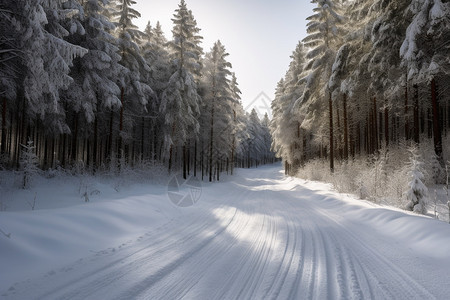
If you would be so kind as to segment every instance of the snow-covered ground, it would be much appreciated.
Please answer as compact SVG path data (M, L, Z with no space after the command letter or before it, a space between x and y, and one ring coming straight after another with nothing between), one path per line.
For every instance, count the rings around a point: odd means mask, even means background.
M355 199L350 196L335 193L328 185L283 177L280 165L250 170L238 170L238 175L226 178L225 182L211 184L203 183L200 200L194 205L186 208L177 207L169 200L166 185L134 184L116 191L111 185L96 183L89 203L83 203L74 182L52 179L30 192L22 192L5 202L9 209L0 213L0 229L5 233L11 233L10 239L0 232L0 297L7 299L290 299L448 299L450 292L450 226L443 222ZM36 193L36 210L29 209ZM182 187L180 193L189 192L188 187Z

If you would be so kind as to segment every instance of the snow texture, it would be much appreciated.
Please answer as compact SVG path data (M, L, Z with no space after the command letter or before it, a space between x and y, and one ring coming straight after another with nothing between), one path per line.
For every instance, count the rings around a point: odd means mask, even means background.
M284 177L278 165L253 170L239 170L237 175L219 184L204 184L200 201L194 206L182 209L171 204L166 195L164 186L137 184L118 193L106 185L99 185L100 194L91 203L66 202L72 192L70 184L54 186L51 180L41 186L39 200L45 209L30 211L0 211L0 229L11 234L9 238L0 235L0 295L7 299L257 299L446 299L450 291L448 279L450 244L450 227L445 223L414 214L379 206L344 195L333 192L328 185ZM57 195L59 200L53 204L44 200ZM17 206L21 198L10 199Z

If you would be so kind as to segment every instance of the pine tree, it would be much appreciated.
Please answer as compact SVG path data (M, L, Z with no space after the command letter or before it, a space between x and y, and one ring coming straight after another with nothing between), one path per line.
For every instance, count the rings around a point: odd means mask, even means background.
M328 122L330 170L334 171L334 144L333 113L332 96L328 84L328 80L331 74L332 65L339 42L339 23L343 20L339 13L339 2L330 0L313 0L312 3L317 3L317 8L313 9L315 14L306 19L309 21L307 30L308 35L303 41L306 47L311 47L306 57L310 60L306 65L305 69L309 72L305 80L306 84L301 105L309 106L309 110L307 114L307 119L322 119L326 116L323 115L325 103L325 99L328 99Z
M84 34L84 29L77 19L79 12L77 9L69 7L73 0L69 3L65 0L58 0L56 1L42 1L42 7L46 16L45 29L48 33L42 43L40 51L44 50L42 57L42 62L46 69L46 74L45 79L39 77L35 78L36 73L31 76L26 78L24 83L25 89L25 97L29 99L28 103L31 115L40 115L41 119L51 134L55 135L71 132L65 120L65 106L61 92L68 89L73 80L70 74L70 69L73 65L74 58L83 56L89 51L84 48L66 41L67 37L77 32ZM38 81L44 91L43 97L37 98L36 90L29 91L28 88L30 81Z
M408 79L420 82L424 80L430 84L431 96L431 104L433 115L433 132L435 151L442 163L442 143L441 128L439 120L440 113L437 96L436 79L444 74L450 74L450 69L448 65L447 55L450 48L448 41L450 37L450 3L444 3L440 0L415 0L410 2L409 11L413 16L412 20L407 29L405 39L400 49L400 54L407 69Z
M146 107L152 97L155 97L155 93L145 81L145 73L150 71L148 64L142 56L139 45L143 34L133 23L133 19L140 17L140 13L131 7L131 6L137 3L132 0L116 0L117 3L113 14L116 19L116 32L121 58L120 63L125 69L124 74L118 79L121 90L120 96L121 104L119 119L119 130L118 149L119 161L127 161L126 150L123 143L128 144L132 143L133 137L133 121L135 117L142 117L147 111Z
M422 214L426 214L426 200L428 196L428 189L423 183L424 176L422 172L422 167L423 163L420 161L420 157L417 153L417 149L411 148L409 150L411 154L410 159L409 170L408 174L411 180L409 183L409 188L406 193L406 197L409 202L406 207L406 209Z
M209 160L208 164L209 168L209 181L213 180L213 167L217 165L221 160L229 159L228 155L232 153L230 147L232 143L233 129L233 101L230 83L231 70L230 72L231 64L225 59L229 55L226 51L224 47L219 40L214 45L210 52L206 54L202 83L204 94L204 103L205 109L202 111L207 115L203 117L207 120L209 130L208 151Z
M21 145L23 149L21 155L20 165L23 173L23 177L22 188L25 189L29 188L33 178L37 175L39 171L38 164L38 158L36 155L36 148L34 145L32 140L28 140L27 145Z
M22 26L28 26L27 23L23 24L22 22L28 22L28 19L18 17L14 12L20 11L20 5L24 4L20 1L3 1L0 5L0 104L2 112L1 117L1 140L0 155L5 158L7 150L7 134L9 129L7 121L8 115L7 110L11 110L15 105L17 95L17 91L21 86L21 75L20 77L23 55L21 48L20 41L17 37L21 34Z
M109 33L116 28L106 15L105 11L109 2L105 0L91 0L73 6L81 12L79 19L80 25L84 27L84 32L77 32L70 36L69 41L90 51L81 59L76 59L70 74L74 80L65 95L70 107L73 111L73 119L72 123L77 124L72 127L72 159L76 159L78 139L81 124L86 124L88 128L81 128L88 131L93 140L92 159L92 168L94 172L98 168L101 157L99 153L99 132L102 121L110 118L110 111L118 109L121 105L119 97L120 91L116 81L125 68L119 64L120 58L119 49L116 45L116 39Z
M288 70L285 76L278 84L275 99L272 104L273 118L271 125L271 130L273 138L273 143L272 150L285 162L285 166L291 166L294 172L299 167L305 156L306 144L311 129L306 123L302 123L307 112L306 111L307 106L301 103L304 90L304 83L300 82L303 74L306 61L306 50L303 43L299 42L295 50L291 56L291 62Z
M241 100L241 96L240 96L242 92L240 91L235 73L232 73L231 85L230 89L231 93L232 105L233 112L232 117L233 118L232 123L232 137L231 154L231 158L230 169L231 175L233 175L235 164L236 164L237 152L238 147L241 141L240 136L241 138L240 132L244 131L243 130L243 119L245 115Z
M171 75L167 86L161 97L160 115L165 116L163 131L164 129L166 151L168 151L169 165L169 171L171 170L174 158L174 148L182 148L183 157L186 158L186 143L189 139L197 137L199 132L199 124L198 120L200 113L200 107L201 99L198 93L197 86L193 71L198 67L198 62L199 58L197 54L195 44L192 38L194 35L196 28L192 22L191 15L188 10L185 1L182 0L172 19L174 26L172 31L173 35L173 40L169 42L170 54L170 60L172 67ZM186 161L183 159L184 168Z

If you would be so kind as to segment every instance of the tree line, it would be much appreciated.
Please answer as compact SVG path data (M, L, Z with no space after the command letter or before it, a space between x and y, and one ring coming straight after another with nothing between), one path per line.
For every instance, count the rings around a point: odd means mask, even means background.
M154 27L149 22L143 33L133 24L133 20L140 17L140 13L133 8L134 0L17 0L0 3L0 45L1 163L4 168L19 168L24 147L30 155L30 144L42 170L57 167L67 168L80 164L94 173L102 169L118 170L147 161L164 163L170 171L182 170L185 177L190 174L218 180L221 172L233 173L234 166L249 167L274 161L274 156L270 149L269 117L260 120L256 112L246 113L242 106L237 79L227 58L225 46L218 40L207 54L203 52L200 30L192 12L182 0L173 14L172 39L167 40L158 21Z
M286 173L294 174L309 161L319 158L328 159L331 172L335 170L335 160L344 161L358 157L370 157L391 146L408 142L417 144L432 141L436 157L443 164L446 153L443 148L450 126L450 111L448 87L450 66L448 55L450 48L450 2L441 0L312 0L316 5L312 15L307 18L307 35L297 46L291 57L291 62L284 78L278 83L275 100L272 104L274 118L271 124L271 132L273 136L273 149L285 163Z

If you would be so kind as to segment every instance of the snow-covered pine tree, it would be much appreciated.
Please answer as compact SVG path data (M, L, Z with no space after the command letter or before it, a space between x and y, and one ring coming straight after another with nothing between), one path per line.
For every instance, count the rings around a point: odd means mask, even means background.
M202 82L202 87L204 94L203 98L204 104L203 117L208 125L206 132L209 136L208 143L208 157L209 181L213 181L213 169L225 161L229 161L230 158L233 132L233 102L230 79L231 73L230 69L231 65L226 59L229 54L226 52L225 48L219 40L214 45L210 52L206 53ZM218 177L220 172L216 172Z
M307 107L301 104L301 97L303 94L304 84L300 82L304 69L306 57L306 50L303 43L299 42L295 50L291 56L291 62L288 70L285 76L278 84L275 100L272 103L273 118L271 124L271 131L273 138L273 144L272 149L278 157L283 158L287 172L289 168L293 172L300 167L301 163L306 157L306 146L312 142L308 140L310 135L308 126L301 127L301 126Z
M232 73L231 86L230 85L232 106L233 111L232 130L231 160L230 165L230 172L232 176L233 174L235 165L237 160L236 159L238 154L237 151L239 145L241 141L241 135L240 133L244 130L243 119L245 117L245 113L242 105L241 98L241 93L237 79L235 73Z
M42 57L44 66L47 68L47 79L27 77L31 80L38 81L42 84L46 84L43 88L45 91L43 97L37 98L33 91L28 91L29 82L26 79L24 84L26 97L29 105L31 116L40 115L43 125L53 137L58 137L59 134L71 133L66 121L64 97L62 97L61 92L68 89L73 80L70 74L70 69L73 65L73 60L77 57L81 57L88 53L87 49L70 43L66 40L71 34L78 33L84 34L84 29L77 18L79 11L75 8L71 7L75 0L59 0L53 1L41 0L41 4L46 16L45 26L45 30L49 33L43 43L39 52L45 51ZM31 55L36 56L33 52Z
M342 24L340 36L341 34L342 43L335 57L332 75L328 83L333 85L333 97L336 108L336 112L335 125L338 125L338 140L340 135L343 140L340 145L337 145L344 159L361 153L362 149L361 144L364 139L369 140L369 137L361 134L361 128L369 127L368 116L373 113L373 99L372 95L368 94L368 87L372 79L368 69L370 58L368 54L372 46L370 38L370 34L374 20L378 16L379 12L376 5L381 1L363 0L358 0L354 1L349 1L342 7L345 12L345 22ZM372 151L372 143L370 143L370 147L366 147L368 153L374 153L376 146ZM344 121L339 124L339 119Z
M261 163L262 156L264 152L264 148L263 131L261 123L258 114L254 108L248 116L248 121L246 129L249 137L247 142L248 144L248 168L254 166L258 167Z
M170 60L172 67L171 75L168 84L161 97L160 114L165 117L163 126L165 147L169 162L169 171L172 169L174 161L174 150L181 150L183 158L186 158L186 143L189 139L197 137L199 132L199 121L201 97L199 96L196 82L193 71L197 68L199 58L197 52L193 38L196 28L192 21L191 15L188 10L185 1L181 0L172 20L174 24L173 31L173 40L168 43L170 51ZM183 159L184 169L186 168L185 159Z
M55 138L62 133L68 133L69 129L65 121L65 115L64 104L60 96L61 91L67 89L72 80L69 73L74 58L82 56L87 53L87 49L71 44L63 39L71 33L64 28L77 13L77 11L63 9L63 1L19 0L16 4L21 8L14 11L15 19L11 20L17 30L15 37L20 53L20 62L18 66L21 75L17 78L17 92L14 99L10 99L8 105L4 105L4 113L9 113L11 121L9 125L20 130L15 135L10 134L7 142L10 156L15 166L19 166L20 150L20 144L25 144L29 135L28 129L38 126L45 129L38 132L36 145L43 148L42 154L44 167L52 163L54 156L49 153L50 148L46 146L49 136L54 144Z
M151 99L157 96L146 82L144 74L151 71L146 61L142 56L139 45L143 34L133 23L133 19L137 18L142 15L131 6L137 3L133 0L115 0L116 4L113 14L115 16L117 41L121 57L120 64L125 68L125 72L118 79L121 91L120 95L121 107L119 117L119 127L118 150L119 161L126 162L128 156L135 157L130 151L135 151L136 147L129 147L133 140L133 123L135 118L144 116L147 112L147 105ZM123 147L125 143L127 147Z
M435 151L442 163L442 144L441 127L439 119L440 114L439 109L437 85L437 81L441 75L450 74L450 68L448 62L448 53L450 49L450 45L448 41L450 37L450 3L439 0L414 0L410 2L409 11L413 16L412 20L407 29L405 39L400 49L400 54L407 69L408 79L417 83L425 80L430 85L431 97L431 103L433 119L433 134Z
M406 199L410 202L406 205L406 209L417 213L424 214L426 213L426 202L428 195L428 189L423 183L424 176L422 167L423 163L420 161L420 157L417 153L417 149L414 147L409 149L410 155L410 159L409 170L408 174L411 180L409 183L409 188L406 193Z
M8 123L7 121L8 117L7 110L14 106L17 96L17 91L21 86L20 82L21 58L22 54L18 37L22 27L26 24L21 24L20 20L27 20L24 18L20 18L14 13L20 11L20 7L23 3L19 1L2 1L0 4L0 104L2 109L1 120L1 139L0 154L3 159L6 154Z
M408 18L405 14L405 9L410 1L406 0L396 0L389 3L383 3L383 1L376 1L371 8L371 22L367 25L371 26L371 38L372 46L368 53L369 59L367 66L370 76L370 80L368 92L371 97L376 97L377 101L383 109L384 123L384 132L378 135L384 134L385 145L389 145L391 139L389 129L390 117L394 114L403 114L406 139L409 135L409 104L405 104L408 100L408 83L405 79L405 69L401 65L399 50L404 39ZM416 132L418 133L417 123L415 124ZM415 142L419 142L418 135ZM404 16L401 18L397 17L400 15Z
M201 45L203 38L200 34L201 29L199 28L196 20L191 9L188 12L188 22L192 24L192 30L190 33L190 40L192 44L190 50L194 53L197 58L195 62L190 65L191 70L198 85L202 75L202 57L204 53Z
M201 45L203 38L200 34L200 29L194 16L192 10L188 10L189 23L193 24L193 29L191 33L190 40L192 43L192 48L190 52L194 53L197 58L195 63L190 66L190 70L194 77L195 82L197 86L198 93L201 99L203 97L203 93L200 87L200 83L202 75L202 71L203 67L202 62L202 57L204 53ZM187 153L183 156L189 161L191 161L190 152L195 153L197 149L198 136L193 135L189 137L187 142L186 149ZM184 160L183 165L184 172L186 173L186 171L189 173L190 166L186 160ZM193 144L194 146L192 150Z
M274 154L271 150L272 139L270 131L270 121L267 111L261 121L262 137L263 144L262 155L262 163L264 164L273 163L275 158Z
M77 158L80 131L86 131L88 134L87 138L92 139L92 155L87 159L94 172L105 159L99 152L100 137L99 126L108 127L107 121L110 117L112 110L117 110L121 105L119 97L120 89L116 83L117 79L123 71L123 66L119 64L120 58L119 49L116 45L116 40L110 33L116 28L105 12L110 0L88 0L82 4L76 3L72 7L80 11L79 21L85 32L76 32L69 37L69 41L90 51L81 59L75 59L74 64L70 74L74 80L65 95L72 113L69 117L72 125L72 142L71 160L76 162ZM104 144L110 142L108 135L104 134ZM106 155L110 158L111 152Z
M20 166L23 173L22 182L22 188L25 189L29 188L32 182L33 177L37 175L39 171L38 164L38 158L36 154L36 148L34 145L32 140L28 140L27 145L21 145L22 147L20 162Z
M147 73L147 79L156 95L156 101L152 101L151 106L149 106L149 115L154 116L149 119L151 131L147 136L150 136L151 159L161 158L156 156L159 148L162 146L163 136L160 136L161 132L161 127L164 122L164 115L159 114L160 100L164 91L167 87L170 78L171 72L169 60L169 55L167 47L167 42L159 22L153 28L149 21L142 39L142 53L150 68L150 72Z
M328 122L330 170L334 171L334 144L333 111L332 95L328 85L328 81L330 76L335 54L340 44L339 37L339 25L342 21L343 17L340 16L340 1L334 0L312 0L312 2L317 4L313 15L307 18L308 22L307 37L303 39L305 46L311 48L306 57L310 60L305 67L308 72L304 79L306 86L301 100L302 106L308 107L308 111L305 117L305 122L326 124L325 120L326 118L324 107L328 107Z

